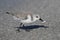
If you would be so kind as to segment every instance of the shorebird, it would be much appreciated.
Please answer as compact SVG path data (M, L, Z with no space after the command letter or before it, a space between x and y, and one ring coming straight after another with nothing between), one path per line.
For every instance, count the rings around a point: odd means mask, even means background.
M19 12L15 14L7 12L5 13L7 14L11 14L13 16L14 20L19 20L20 22L20 27L24 26L25 23L32 23L38 20L42 21L42 23L43 23L47 22L45 21L41 18L39 14L34 14L27 12Z

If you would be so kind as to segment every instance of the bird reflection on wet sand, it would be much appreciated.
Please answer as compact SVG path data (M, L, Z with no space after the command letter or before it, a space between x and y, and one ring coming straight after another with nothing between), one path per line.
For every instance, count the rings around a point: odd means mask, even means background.
M16 27L18 32L20 32L20 29L22 29L28 32L29 32L34 29L41 28L48 28L48 26L40 25L29 25L31 26L26 26L20 27Z

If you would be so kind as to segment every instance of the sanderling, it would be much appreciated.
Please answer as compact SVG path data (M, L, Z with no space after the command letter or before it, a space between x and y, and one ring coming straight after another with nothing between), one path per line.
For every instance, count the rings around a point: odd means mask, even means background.
M40 14L33 14L28 12L24 13L24 12L18 14L18 13L15 14L7 12L5 13L10 14L13 16L14 20L19 20L20 22L20 27L24 26L25 23L32 23L38 20L42 21L42 23L43 23L47 22L43 20L39 15Z

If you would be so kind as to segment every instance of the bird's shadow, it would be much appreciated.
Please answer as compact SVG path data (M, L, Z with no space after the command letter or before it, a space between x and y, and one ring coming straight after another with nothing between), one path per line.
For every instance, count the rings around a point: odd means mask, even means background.
M27 26L19 27L21 26L17 27L14 27L18 29L16 30L20 32L20 29L22 29L26 31L30 32L30 30L40 28L48 28L48 26L40 25L29 25L31 26Z

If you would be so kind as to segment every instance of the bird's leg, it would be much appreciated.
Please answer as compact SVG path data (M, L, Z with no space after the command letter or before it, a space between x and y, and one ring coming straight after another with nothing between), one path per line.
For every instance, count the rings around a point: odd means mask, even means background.
M23 23L20 23L20 27L22 27Z
M20 31L20 27L22 27L23 23L20 23L20 25L17 30L19 33Z
M19 27L16 31L20 32L20 31Z
M24 23L23 26L24 28Z
M20 27L24 27L24 24L22 23L20 23Z

